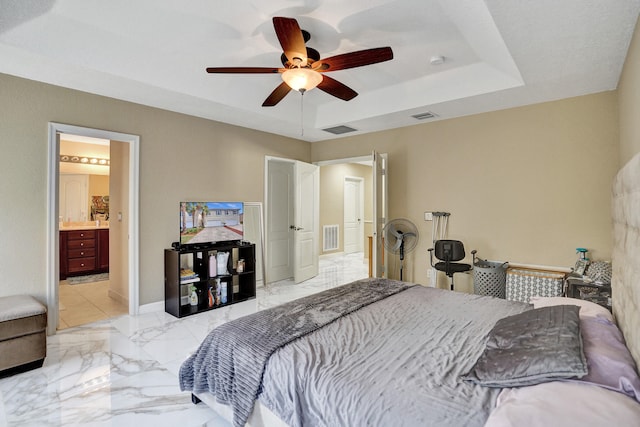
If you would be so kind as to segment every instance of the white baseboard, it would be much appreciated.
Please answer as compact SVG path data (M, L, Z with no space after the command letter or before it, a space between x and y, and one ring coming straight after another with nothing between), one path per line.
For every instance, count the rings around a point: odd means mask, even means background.
M329 258L341 256L343 256L346 254L342 251L338 252L335 252L324 254L319 255L319 258Z
M140 314L144 314L164 311L164 301L160 301L152 303L146 304L139 306L138 313Z
M128 306L129 302L128 299L119 293L112 290L113 289L108 289L108 296L113 299L119 302L120 303Z

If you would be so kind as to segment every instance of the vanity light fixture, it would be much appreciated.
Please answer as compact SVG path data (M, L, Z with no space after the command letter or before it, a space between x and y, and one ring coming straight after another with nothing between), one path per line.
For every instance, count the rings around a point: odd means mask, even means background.
M95 165L108 166L110 165L110 160L104 158L82 157L77 156L73 155L66 155L62 154L64 155L60 155L60 162L65 162L74 163Z

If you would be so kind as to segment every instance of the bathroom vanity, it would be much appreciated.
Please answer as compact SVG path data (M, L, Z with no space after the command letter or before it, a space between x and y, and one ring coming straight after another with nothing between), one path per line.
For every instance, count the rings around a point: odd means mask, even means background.
M94 222L61 224L60 229L59 244L60 252L60 280L66 279L67 277L100 273L109 272L109 229L108 222L104 221L97 224Z

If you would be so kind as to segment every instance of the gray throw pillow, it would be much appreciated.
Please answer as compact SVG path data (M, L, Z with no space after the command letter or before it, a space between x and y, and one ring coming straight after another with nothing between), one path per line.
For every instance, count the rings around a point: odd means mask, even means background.
M526 386L565 378L580 378L587 373L587 364L584 354L580 328L579 307L570 305L559 305L530 310L520 314L500 319L489 333L485 349L469 373L463 376L463 380L490 387L513 387Z

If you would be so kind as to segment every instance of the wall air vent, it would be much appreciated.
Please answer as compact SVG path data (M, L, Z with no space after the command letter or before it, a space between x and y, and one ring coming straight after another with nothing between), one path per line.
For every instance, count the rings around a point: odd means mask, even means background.
M323 251L335 250L339 249L338 243L339 239L339 225L327 225L323 226Z
M412 115L412 117L418 120L432 119L433 118L437 117L437 115L431 112L427 111L428 112L421 113L414 115Z
M357 131L357 129L352 128L348 126L342 125L338 126L336 126L331 128L327 128L323 129L324 131L337 135Z

